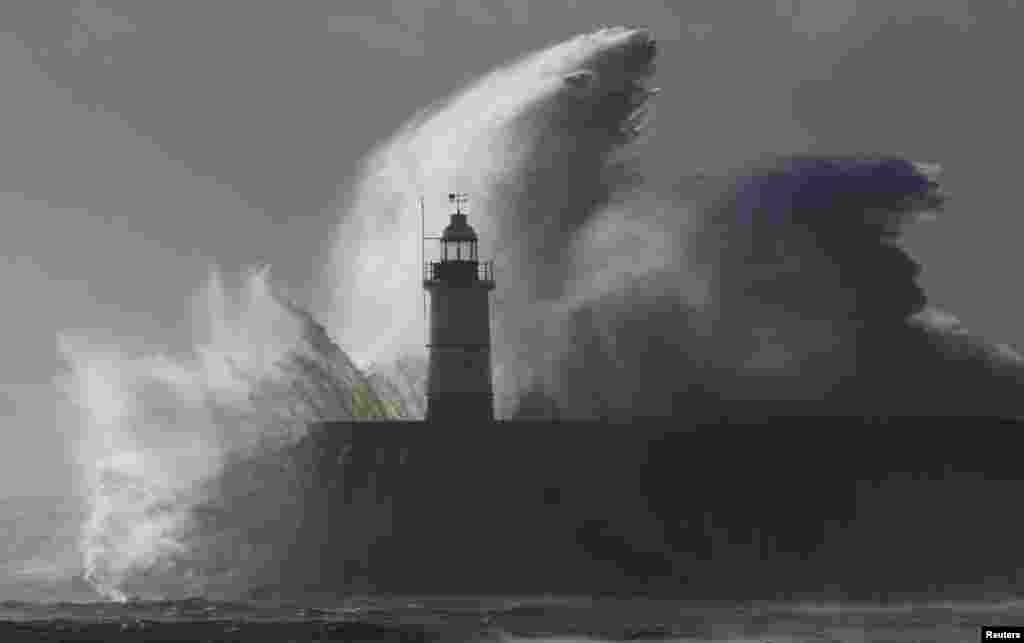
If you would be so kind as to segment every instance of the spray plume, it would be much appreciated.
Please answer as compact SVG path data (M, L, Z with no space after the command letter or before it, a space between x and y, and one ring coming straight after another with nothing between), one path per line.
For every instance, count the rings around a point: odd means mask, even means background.
M480 236L482 256L493 257L501 283L495 295L494 370L499 416L514 411L516 395L544 361L549 339L558 334L557 305L566 268L566 251L572 232L605 204L613 193L633 180L617 152L641 133L648 98L655 92L644 85L653 71L654 44L646 30L614 28L583 35L528 56L487 75L434 108L416 116L370 156L337 233L327 278L334 280L334 294L325 319L359 364L394 362L399 355L422 356L420 268L414 262L418 254L419 196L424 192L460 191L471 195L470 217ZM428 211L427 230L439 230L445 225L444 212Z
M127 594L165 596L207 592L213 583L228 580L258 560L251 543L239 539L242 533L220 523L215 534L203 518L225 503L224 475L227 464L281 451L304 435L307 423L329 419L382 418L392 414L365 378L309 314L272 290L266 268L251 273L235 297L215 273L195 303L201 326L194 354L185 356L155 355L133 356L93 346L85 339L62 336L61 348L72 369L65 382L67 393L83 413L78 452L83 468L90 510L81 541L86 579L107 598L124 599ZM275 478L261 472L258 505L243 511L239 503L232 508L234 523L267 521L277 506L292 503L285 469ZM219 549L220 560L211 569L211 545Z
M931 309L917 280L921 268L900 242L903 227L942 210L947 197L939 187L940 167L897 158L860 156L791 156L768 158L707 179L698 194L675 194L667 215L639 198L595 221L571 252L582 260L610 247L628 251L639 219L646 241L627 253L606 253L620 272L633 261L644 267L641 277L608 289L607 265L597 270L583 261L572 304L571 340L563 355L558 394L564 407L576 417L608 417L628 421L638 416L745 415L762 418L768 414L863 415L1022 415L1019 393L1024 382L1024 360L1006 346L990 346L966 333L949 317ZM642 257L653 250L661 256L658 263Z

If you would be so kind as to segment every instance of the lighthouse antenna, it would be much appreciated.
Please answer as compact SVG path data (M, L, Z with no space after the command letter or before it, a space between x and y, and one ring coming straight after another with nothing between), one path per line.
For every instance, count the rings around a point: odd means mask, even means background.
M420 248L420 269L426 271L425 252L425 207L422 193L419 198L420 205L421 221L420 235L421 239ZM422 319L424 334L424 345L428 344L427 300L427 294L426 290L422 290Z

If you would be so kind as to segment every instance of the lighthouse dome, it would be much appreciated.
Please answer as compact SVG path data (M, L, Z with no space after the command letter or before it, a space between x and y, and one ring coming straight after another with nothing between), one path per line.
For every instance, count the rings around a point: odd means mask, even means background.
M451 222L445 228L442 234L442 240L455 242L462 241L477 241L477 236L475 230L467 223L466 214L451 214Z

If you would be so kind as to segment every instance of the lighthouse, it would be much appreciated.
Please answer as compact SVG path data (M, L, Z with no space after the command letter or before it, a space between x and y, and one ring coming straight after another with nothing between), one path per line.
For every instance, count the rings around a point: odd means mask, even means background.
M493 261L480 262L478 255L478 238L462 209L468 197L462 194L449 194L449 199L456 208L440 238L439 260L424 263L424 288L430 295L430 322L426 420L448 422L490 422L494 420L490 348L491 344L489 294L494 288Z

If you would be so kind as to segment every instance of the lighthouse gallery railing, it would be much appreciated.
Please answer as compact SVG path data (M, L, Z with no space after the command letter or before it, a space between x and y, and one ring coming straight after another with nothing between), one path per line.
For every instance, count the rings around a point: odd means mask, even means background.
M440 268L442 264L465 263L472 263L470 262L448 261L449 262L432 261L430 262L425 262L423 268L423 279L426 281L435 281L441 279L441 270ZM477 280L484 282L493 282L494 278L493 261L486 261L484 262L477 262Z

